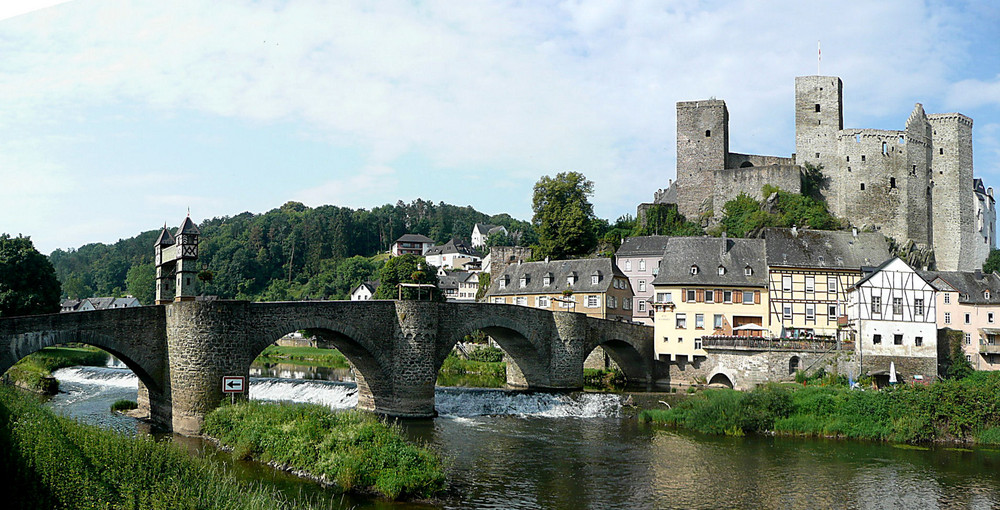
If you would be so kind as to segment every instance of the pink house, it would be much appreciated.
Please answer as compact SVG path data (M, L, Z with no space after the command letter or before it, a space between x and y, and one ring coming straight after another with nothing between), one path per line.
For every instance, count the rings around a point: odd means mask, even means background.
M1000 277L996 273L984 274L978 272L919 272L937 291L937 327L962 331L964 335L962 346L966 356L976 370L1000 370Z

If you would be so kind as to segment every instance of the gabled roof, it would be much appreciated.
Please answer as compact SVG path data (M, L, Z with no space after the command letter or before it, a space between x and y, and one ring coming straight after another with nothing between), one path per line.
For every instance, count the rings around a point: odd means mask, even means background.
M763 287L767 285L767 268L765 264L765 241L760 239L698 237L669 237L657 275L652 285L697 285L748 286ZM724 275L719 275L719 266L724 267ZM692 265L697 267L697 273L692 275ZM746 275L746 267L750 268L750 276Z
M351 292L352 296L356 292L362 287L368 290L372 294L374 294L379 284L379 281L367 281L360 284L352 289Z
M431 247L425 254L425 256L452 254L457 254L474 256L479 257L479 253L461 240L453 238L447 243L443 245Z
M405 234L397 239L394 243L405 242L410 242L429 243L433 244L435 242L433 240L425 236L418 234Z
M616 253L616 257L647 256L655 256L659 257L663 256L667 241L671 236L653 235L655 236L641 236L625 238Z
M859 270L863 266L875 266L891 258L884 236L880 233L868 232L859 232L856 236L852 232L778 228L768 228L763 230L763 237L766 242L766 262L769 267L792 267L828 268Z
M927 277L920 271L915 270L908 265L907 263L897 256L893 256L878 266L872 269L854 285L855 288L859 288L879 273L897 261L899 261L905 267L914 273L926 283L929 285L932 279Z
M464 283L471 273L465 272L451 272L444 276L440 276L438 287L442 289L449 289L447 288L459 289L460 283Z
M473 230L474 232L478 230L481 235L488 235L496 231L502 230L506 230L505 227L501 226L483 223L475 223Z
M195 224L188 215L182 223L177 232L177 235L200 235L201 233L197 226Z
M491 281L489 295L553 294L569 290L575 293L605 293L611 288L614 275L620 276L626 281L625 276L609 258L562 260L544 262L531 262L509 265ZM596 284L592 283L591 275L598 271L601 275ZM544 283L544 278L548 273L552 273L552 279L548 287ZM576 280L573 285L568 285L567 278L575 274ZM508 279L504 289L500 289L499 283L504 278ZM527 275L525 288L520 286L520 279Z
M176 243L174 236L169 232L165 224L153 246L170 246Z
M970 304L1000 304L1000 277L996 274L984 274L980 272L940 271L917 271L925 280L930 281L932 286L938 291L953 292L959 292L959 302ZM985 299L984 294L985 290L990 292L990 299Z

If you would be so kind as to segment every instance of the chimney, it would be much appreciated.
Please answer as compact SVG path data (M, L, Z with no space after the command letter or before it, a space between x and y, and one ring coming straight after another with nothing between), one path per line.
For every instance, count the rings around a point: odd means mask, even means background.
M720 253L720 257L724 256L728 250L728 241L727 234L724 230L722 233L721 240Z
M791 228L791 233L795 238L797 235L797 228L794 224Z
M858 228L856 227L852 227L852 234L854 238L858 237Z
M549 258L547 255L544 260L546 262L544 263L549 263Z
M994 195L992 186L991 186L987 188L987 195L991 197L995 196Z

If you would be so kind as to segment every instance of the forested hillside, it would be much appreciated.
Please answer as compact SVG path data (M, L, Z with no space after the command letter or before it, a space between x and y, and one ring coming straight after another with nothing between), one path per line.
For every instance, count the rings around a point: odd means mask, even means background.
M453 237L469 239L474 223L481 222L503 225L509 230L522 232L521 243L532 244L538 240L530 223L514 219L506 214L489 216L474 209L418 199L408 204L401 202L368 210L329 206L311 208L293 201L264 214L243 213L236 216L208 219L199 224L202 233L200 249L204 293L224 298L257 299L344 299L354 285L372 276L381 264L378 255L387 251L394 240L406 233L419 233L443 244ZM49 256L62 285L64 297L82 297L133 294L144 304L151 303L154 290L153 245L160 229L154 229L111 245L89 244L70 251L57 250Z

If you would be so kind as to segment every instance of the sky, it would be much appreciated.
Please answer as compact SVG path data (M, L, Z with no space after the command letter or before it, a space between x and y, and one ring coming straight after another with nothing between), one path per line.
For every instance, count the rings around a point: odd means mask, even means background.
M365 208L422 198L530 220L532 187L542 176L577 170L596 184L592 201L597 215L612 221L650 199L675 175L675 102L710 98L725 99L730 113L730 150L786 157L794 151L794 77L819 73L843 78L845 128L901 129L917 101L930 113L960 112L974 119L974 172L990 186L1000 186L1000 6L992 1L719 1L667 0L620 2L605 0L530 1L205 1L15 0L0 6L0 232L29 235L43 254L95 242L112 243L164 225L177 226L189 211L195 221L245 212L263 213L288 201Z

